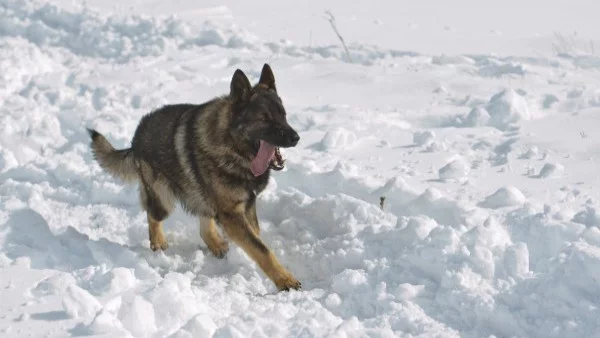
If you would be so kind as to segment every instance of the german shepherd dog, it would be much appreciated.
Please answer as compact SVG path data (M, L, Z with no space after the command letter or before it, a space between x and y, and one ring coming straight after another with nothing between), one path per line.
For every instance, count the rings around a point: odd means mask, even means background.
M288 124L284 107L276 89L274 76L269 64L264 64L258 84L252 86L244 73L238 69L233 74L228 95L215 98L203 104L180 104L166 105L144 116L136 129L130 149L116 150L97 130L87 129L92 139L91 148L95 159L103 169L112 175L125 181L139 183L140 202L147 214L151 250L165 250L168 246L162 227L163 222L173 210L177 200L185 211L199 218L200 235L212 253L220 259L228 252L228 242L217 232L216 224L257 263L279 290L299 289L302 285L290 272L285 269L260 237L260 231L256 210L256 197L267 186L271 169L281 170L284 164L278 148L295 147L300 138L297 132Z

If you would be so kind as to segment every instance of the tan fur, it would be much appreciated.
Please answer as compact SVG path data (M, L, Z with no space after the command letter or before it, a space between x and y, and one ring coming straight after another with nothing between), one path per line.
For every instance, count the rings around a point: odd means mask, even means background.
M221 258L225 256L229 249L229 245L221 236L216 229L215 222L213 218L201 216L199 217L200 221L200 234L202 238L207 245L209 249L217 258Z
M260 235L260 229L258 219L256 212L256 204L252 204L254 205L249 206L246 211L246 217L252 229L255 233L256 235Z
M293 275L284 268L272 252L263 242L258 235L254 232L245 216L245 209L246 207L244 203L239 203L233 210L229 209L223 215L221 220L222 226L230 238L246 252L246 254L256 262L262 270L273 282L279 290L299 289L302 285Z
M136 172L133 158L125 151L117 151L102 134L96 134L92 135L93 139L91 146L94 157L101 167L113 175L124 181L129 182L136 181L138 177Z
M150 246L153 251L159 250L157 249L165 250L169 247L165 237L162 226L162 222L157 221L153 219L150 215L147 216L149 231Z

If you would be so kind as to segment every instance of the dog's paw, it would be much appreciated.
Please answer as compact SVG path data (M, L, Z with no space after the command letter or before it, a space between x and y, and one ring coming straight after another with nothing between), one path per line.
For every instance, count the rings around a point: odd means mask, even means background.
M290 289L299 290L301 289L301 282L300 282L295 278L291 275L287 275L277 281L276 280L276 285L279 291L289 291Z
M151 239L150 247L152 251L156 251L159 249L163 250L163 251L167 250L168 246L168 244L164 236L156 236L152 241Z
M165 243L151 243L150 247L152 251L156 251L159 249L161 249L163 251L167 250L168 248L168 243L164 242Z
M227 254L229 250L229 243L223 240L222 241L214 243L210 243L212 244L207 246L211 252L215 257L220 259L224 258Z

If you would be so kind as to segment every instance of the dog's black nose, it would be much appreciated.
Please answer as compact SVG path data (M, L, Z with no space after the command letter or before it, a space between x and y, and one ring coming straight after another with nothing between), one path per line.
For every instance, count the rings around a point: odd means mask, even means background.
M300 137L296 131L290 128L287 128L279 130L279 135L278 135L276 143L281 147L287 148L288 147L295 147L300 139Z
M293 146L297 145L300 139L300 137L297 132L293 132L293 133L290 137L290 141L292 145Z

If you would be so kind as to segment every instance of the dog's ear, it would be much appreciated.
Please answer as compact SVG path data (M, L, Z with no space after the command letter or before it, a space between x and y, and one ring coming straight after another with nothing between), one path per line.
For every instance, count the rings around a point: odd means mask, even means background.
M230 86L230 96L235 103L241 103L248 102L251 96L251 92L252 90L250 82L244 73L239 69L237 69L234 74Z
M276 91L275 80L274 75L270 66L266 63L265 63L262 69L261 76L260 75L259 85L261 85L265 87L274 91Z

